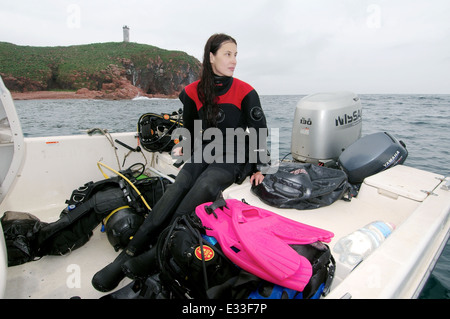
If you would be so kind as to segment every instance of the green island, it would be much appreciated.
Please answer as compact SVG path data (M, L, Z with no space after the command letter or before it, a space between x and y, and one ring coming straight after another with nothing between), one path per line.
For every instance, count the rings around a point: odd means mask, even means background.
M81 45L48 47L24 46L4 42L0 42L0 73L7 87L15 92L50 91L75 91L84 89L108 92L112 92L126 85L131 85L141 90L143 94L153 94L174 95L180 92L184 86L194 81L199 77L201 65L196 58L181 51L166 50L151 45L127 42L96 43Z

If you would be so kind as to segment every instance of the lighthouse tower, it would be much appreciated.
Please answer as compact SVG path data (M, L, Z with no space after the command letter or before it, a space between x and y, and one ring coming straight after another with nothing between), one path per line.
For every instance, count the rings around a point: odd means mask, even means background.
M123 42L129 42L129 27L125 25L124 27L123 25Z

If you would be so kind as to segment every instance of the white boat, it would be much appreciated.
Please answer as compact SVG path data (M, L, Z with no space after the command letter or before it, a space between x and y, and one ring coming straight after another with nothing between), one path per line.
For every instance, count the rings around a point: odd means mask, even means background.
M397 165L365 179L356 197L349 202L340 200L329 206L311 210L281 209L268 206L251 192L248 179L241 185L233 185L224 191L224 198L245 199L249 204L261 207L297 221L331 231L336 235L329 244L332 249L339 239L373 221L384 220L396 225L395 230L380 246L356 267L352 268L342 263L336 254L336 272L328 298L417 298L449 237L450 189L449 181L444 176L403 165ZM116 150L104 135L83 135L24 138L10 93L0 79L0 112L0 214L9 211L29 212L45 222L55 221L66 205L65 201L75 188L89 181L96 181L104 178L97 166L99 160L119 171L126 155L124 167L139 162L146 162L150 175L156 170L163 173L176 175L180 170L173 165L174 161L168 153L132 152L118 144ZM7 299L11 298L28 299L53 298L64 299L76 296L84 299L101 297L105 294L92 288L91 281L94 274L115 258L118 254L112 247L103 233L97 227L92 238L82 247L64 256L45 256L39 260L8 268L5 242L2 235L0 245L0 296ZM113 140L117 139L133 147L138 145L137 132L111 133ZM125 279L117 289L130 282Z

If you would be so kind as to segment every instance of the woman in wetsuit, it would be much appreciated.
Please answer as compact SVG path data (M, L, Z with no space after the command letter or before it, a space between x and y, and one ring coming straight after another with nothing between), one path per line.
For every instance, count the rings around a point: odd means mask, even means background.
M144 252L148 251L150 245L155 243L159 233L178 216L192 212L198 205L215 200L223 190L235 182L242 182L248 174L252 183L257 184L261 183L264 177L261 171L261 165L268 165L266 140L267 130L266 121L257 92L247 83L232 77L236 66L237 44L233 38L224 34L215 34L209 38L205 46L201 79L185 87L179 97L183 105L183 126L189 133L192 141L195 136L202 136L201 141L194 142L191 148L183 148L183 156L192 155L179 172L174 183L166 191L127 246L114 261L95 274L91 282L97 290L105 292L113 290L124 277L134 271L140 272L139 266L149 268ZM251 133L257 136L241 137L247 128L252 128ZM180 155L181 149L173 150ZM197 132L198 127L203 132ZM253 139L256 143L248 141Z

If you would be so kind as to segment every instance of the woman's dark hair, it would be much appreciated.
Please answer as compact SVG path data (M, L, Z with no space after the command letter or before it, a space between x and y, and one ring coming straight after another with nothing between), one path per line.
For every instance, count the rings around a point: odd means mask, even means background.
M237 44L236 40L230 36L225 34L213 34L208 40L204 48L203 65L201 77L198 86L198 96L203 105L205 111L207 123L211 126L216 126L216 118L219 111L215 91L214 73L210 61L210 53L216 54L224 42L232 42Z

